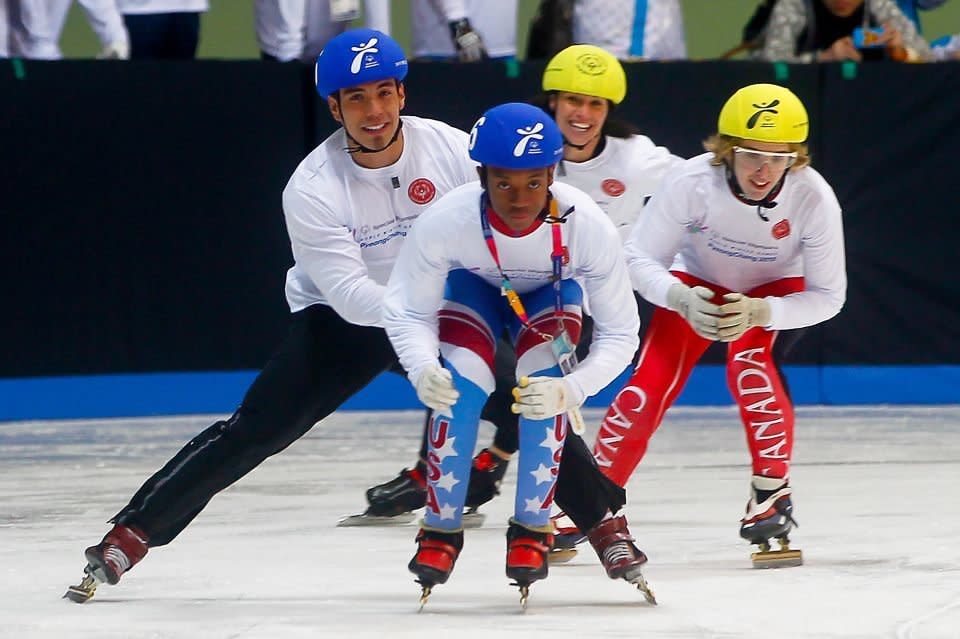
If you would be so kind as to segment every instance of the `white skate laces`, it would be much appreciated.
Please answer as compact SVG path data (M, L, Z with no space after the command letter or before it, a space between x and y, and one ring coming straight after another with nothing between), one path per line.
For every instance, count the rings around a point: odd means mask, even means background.
M606 565L616 565L622 562L632 562L635 558L633 550L630 544L625 541L618 541L607 547L603 552L603 563Z
M118 576L126 572L131 566L131 562L127 555L118 547L111 544L108 544L104 551L104 557L105 561L113 566Z

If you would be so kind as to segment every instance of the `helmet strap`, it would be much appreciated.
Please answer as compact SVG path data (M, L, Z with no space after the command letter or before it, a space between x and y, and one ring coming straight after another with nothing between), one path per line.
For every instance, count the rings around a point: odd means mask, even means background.
M350 133L345 124L343 126L347 138L352 144L344 148L349 154L360 153L379 153L384 151L397 141L402 129L403 122L401 118L394 134L385 146L379 149L373 149L360 144Z
M748 205L757 207L757 214L760 219L766 222L769 221L769 217L765 213L765 209L771 209L777 206L777 202L774 201L782 189L789 171L785 171L781 178L767 194L764 198L757 200L751 199L746 196L738 182L730 163L724 162L726 178L729 187L736 198L743 203Z
M578 145L571 142L565 137L563 139L564 146L568 146L581 151L591 144L594 140L598 141L589 159L594 159L604 150L606 141L602 131L589 141L582 145Z

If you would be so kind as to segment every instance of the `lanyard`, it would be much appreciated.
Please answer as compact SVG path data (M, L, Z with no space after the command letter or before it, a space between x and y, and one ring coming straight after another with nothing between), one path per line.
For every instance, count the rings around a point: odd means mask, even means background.
M489 202L485 193L481 196L480 207L481 227L486 244L501 277L501 290L509 305L524 327L533 331L547 341L551 341L555 338L531 326L524 306L519 296L514 289L509 278L502 268L489 219ZM572 211L573 207L562 216L559 214L556 200L551 196L548 202L549 214L545 221L551 225L552 243L551 259L552 265L552 281L555 297L555 317L562 328L563 322L563 309L561 295L561 278L564 254L562 238L561 224Z

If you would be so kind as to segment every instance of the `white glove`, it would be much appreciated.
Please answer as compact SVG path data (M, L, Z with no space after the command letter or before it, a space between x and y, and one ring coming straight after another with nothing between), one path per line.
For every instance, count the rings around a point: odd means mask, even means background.
M449 23L452 39L460 62L477 62L488 57L484 44L479 34L472 27L467 17L462 19Z
M512 412L534 420L540 420L547 419L566 412L579 406L583 399L565 379L553 377L521 377L518 381L518 386L513 389L513 395L516 403L511 405Z
M739 293L730 293L723 296L727 303L720 306L719 310L722 315L718 323L718 336L721 341L730 342L737 340L749 329L756 326L765 327L769 325L771 320L771 311L769 303L764 298L752 298Z
M667 305L685 318L697 334L707 339L714 340L718 339L718 319L721 314L720 307L710 301L716 295L709 288L702 286L690 287L682 283L676 283L671 286L667 294Z
M415 384L416 393L421 402L433 410L450 414L450 410L459 398L459 393L453 385L451 373L446 369L438 365L433 365L421 373Z

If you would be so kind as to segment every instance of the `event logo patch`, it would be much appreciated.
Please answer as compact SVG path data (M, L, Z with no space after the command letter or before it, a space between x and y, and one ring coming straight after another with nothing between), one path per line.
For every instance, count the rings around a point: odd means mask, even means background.
M411 183L408 188L408 196L414 203L422 205L428 203L433 200L436 194L436 187L428 178L418 178Z
M602 181L601 186L603 192L612 197L619 197L625 192L626 188L625 184L620 180L613 178L609 178Z
M789 222L787 219L783 219L772 227L771 232L773 237L778 240L782 239L790 235L791 230Z

